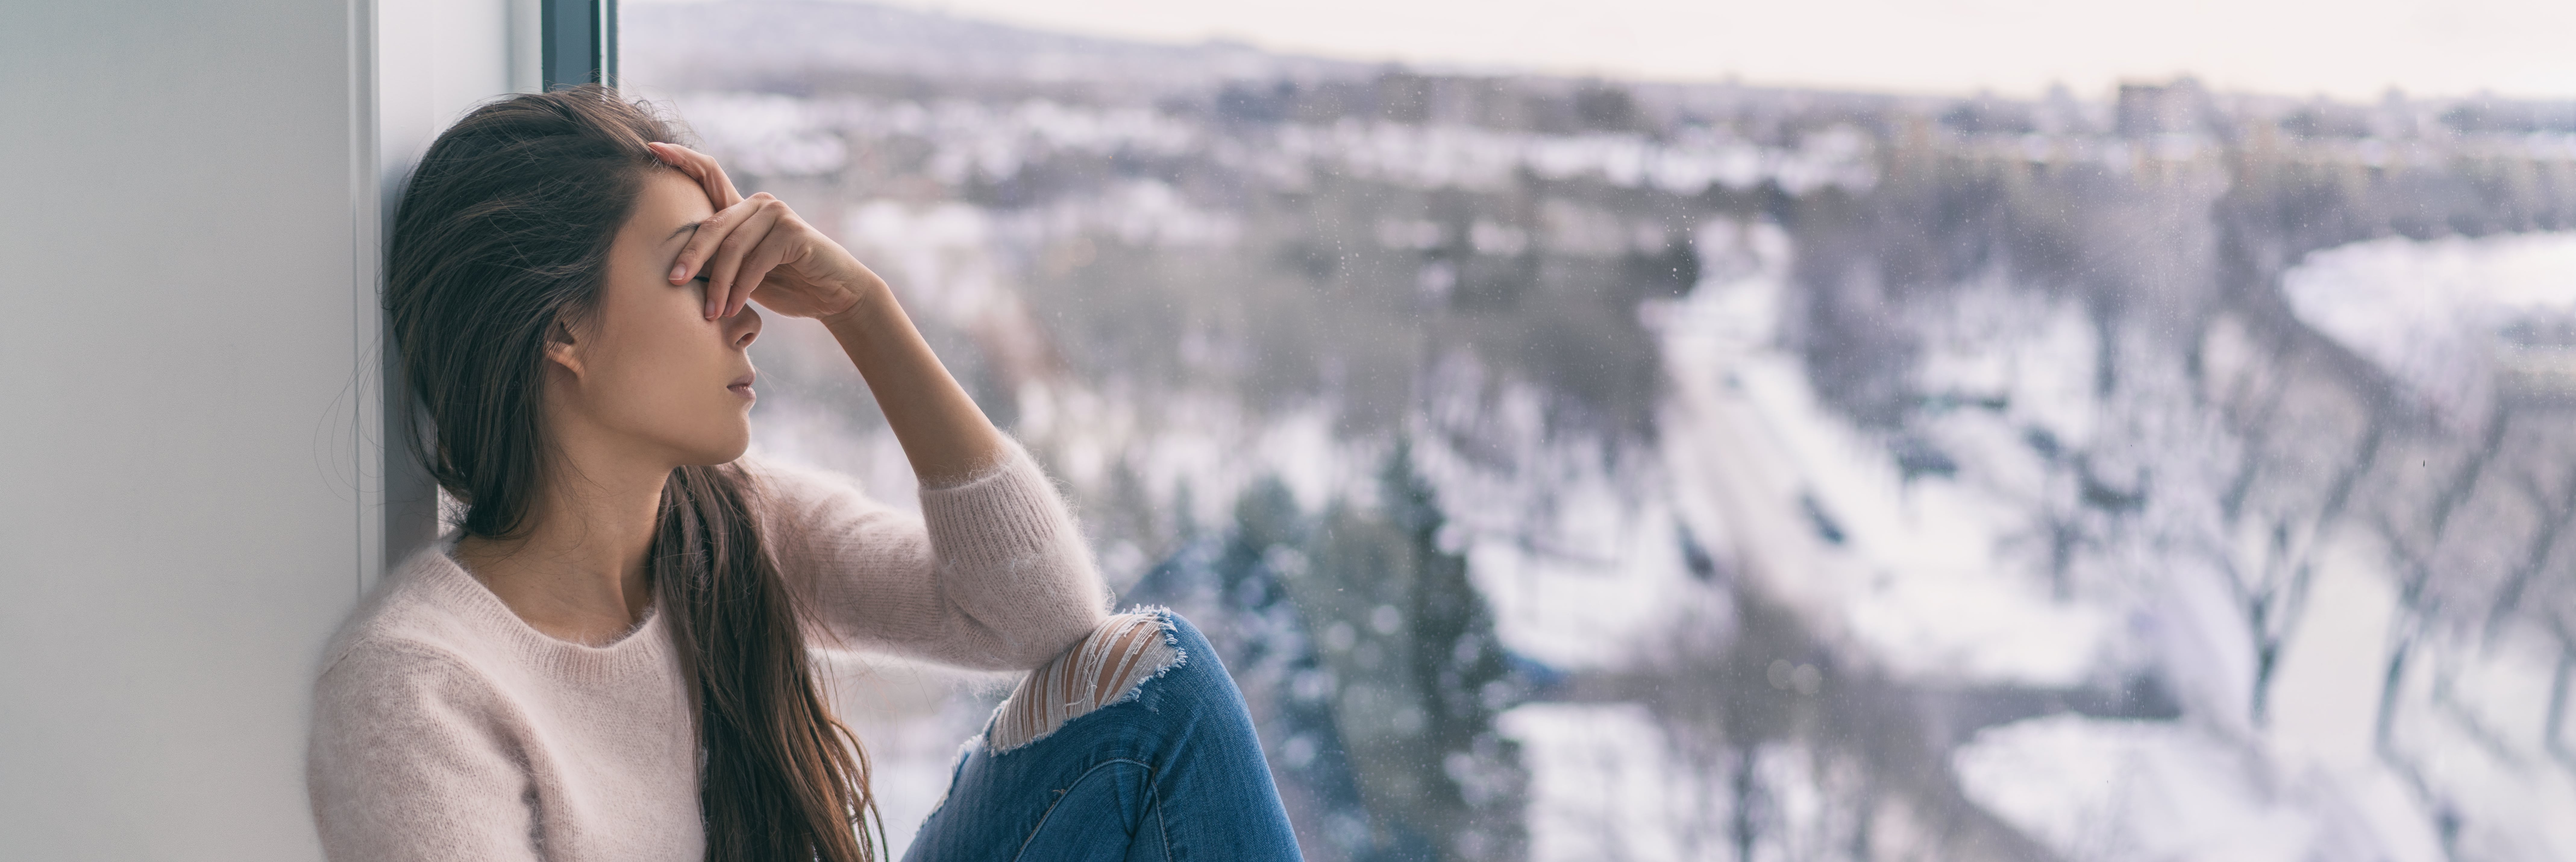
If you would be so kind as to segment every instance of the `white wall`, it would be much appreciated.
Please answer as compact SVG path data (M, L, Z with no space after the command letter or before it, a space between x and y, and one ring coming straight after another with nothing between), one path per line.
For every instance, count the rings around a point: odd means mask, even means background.
M316 859L302 776L309 685L322 644L396 541L422 531L416 515L389 514L380 497L374 260L386 176L469 102L512 84L514 4L507 0L194 0L186 2L11 3L0 37L0 395L0 856L9 859Z

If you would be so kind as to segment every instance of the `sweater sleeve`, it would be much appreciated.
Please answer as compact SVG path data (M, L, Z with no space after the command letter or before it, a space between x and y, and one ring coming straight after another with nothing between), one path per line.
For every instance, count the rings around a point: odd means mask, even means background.
M308 790L328 859L406 862L533 862L538 858L529 803L530 780L499 733L492 712L500 702L456 661L424 647L370 640L354 645L319 680L308 762Z
M1021 670L1037 667L1066 649L1106 617L1109 594L1063 500L1031 457L1013 442L1001 464L963 485L922 490L919 518L866 497L846 478L764 462L745 463L762 484L765 542L809 620L847 647L871 647L960 667L990 670Z

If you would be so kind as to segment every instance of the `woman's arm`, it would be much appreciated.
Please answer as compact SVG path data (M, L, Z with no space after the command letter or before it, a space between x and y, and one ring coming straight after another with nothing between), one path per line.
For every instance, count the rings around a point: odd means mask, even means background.
M886 282L776 199L764 193L742 198L712 158L677 145L651 144L659 158L697 179L719 211L703 222L681 252L670 275L673 284L684 283L705 266L709 318L731 316L752 300L783 315L817 318L827 326L868 384L924 488L963 484L1001 463L1005 453L1000 433L943 366L902 309Z
M1025 670L1045 663L1105 619L1109 596L1077 528L1042 471L1015 447L1006 445L1003 458L988 474L954 487L922 490L920 515L905 513L864 495L844 477L748 458L742 465L759 480L763 540L808 621L831 636L818 642L881 650L955 666L988 670Z
M702 273L707 279L708 317L729 316L750 300L783 315L816 318L826 325L868 384L922 483L922 517L903 516L841 484L771 469L764 533L787 580L821 625L842 637L962 666L996 669L1034 668L1079 638L1105 616L1108 595L1073 520L1043 472L999 432L932 353L883 279L765 193L741 198L712 159L678 146L654 144L656 155L697 179L718 207L680 252L670 276L675 285Z
M874 280L849 309L822 319L868 385L924 488L938 489L960 485L986 473L1007 456L1000 433L936 357L883 280Z

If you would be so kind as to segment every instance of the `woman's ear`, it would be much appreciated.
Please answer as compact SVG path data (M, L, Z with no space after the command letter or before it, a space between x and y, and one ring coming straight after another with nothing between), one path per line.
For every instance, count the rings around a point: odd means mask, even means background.
M577 377L582 374L583 369L576 340L568 323L559 317L548 326L545 357Z

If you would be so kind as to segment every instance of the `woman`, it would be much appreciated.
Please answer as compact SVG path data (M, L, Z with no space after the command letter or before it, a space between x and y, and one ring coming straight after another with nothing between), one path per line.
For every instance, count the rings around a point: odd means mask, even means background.
M410 386L435 428L423 463L463 508L458 530L389 577L332 644L319 680L308 770L324 847L341 860L871 860L881 855L864 754L820 697L805 648L821 641L886 650L971 668L1030 671L960 759L949 794L917 834L908 859L1296 859L1297 851L1238 691L1199 632L1166 610L1115 616L1066 508L1028 455L994 428L934 357L881 279L771 196L741 197L713 160L682 147L649 111L595 87L508 98L475 110L434 142L405 190L388 249L386 301ZM744 459L755 375L747 351L765 322L747 303L826 326L870 387L922 483L920 519L898 513L832 478Z

